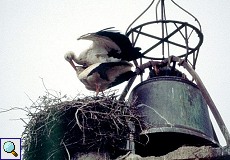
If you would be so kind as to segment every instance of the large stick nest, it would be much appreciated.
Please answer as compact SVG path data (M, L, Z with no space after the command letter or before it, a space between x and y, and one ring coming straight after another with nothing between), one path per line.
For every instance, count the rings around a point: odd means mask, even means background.
M35 109L34 113L30 112L28 114L30 120L24 131L23 136L24 158L27 159L66 159L72 157L77 153L98 152L105 152L110 153L110 156L117 154L116 152L122 151L125 147L130 131L130 122L138 122L139 117L135 109L130 107L126 102L116 100L115 92L107 96L94 97L88 96L69 101L62 102L49 96L40 97L41 104L32 106L33 109Z

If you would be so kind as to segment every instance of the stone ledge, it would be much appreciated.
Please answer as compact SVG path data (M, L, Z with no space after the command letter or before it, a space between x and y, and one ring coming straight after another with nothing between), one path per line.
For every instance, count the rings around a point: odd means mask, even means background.
M155 157L153 156L149 157L141 158L141 160L196 160L200 159L217 160L230 160L230 147L224 147L214 148L210 146L194 147L188 146L184 147L181 147L174 151L169 153L166 155L159 157Z

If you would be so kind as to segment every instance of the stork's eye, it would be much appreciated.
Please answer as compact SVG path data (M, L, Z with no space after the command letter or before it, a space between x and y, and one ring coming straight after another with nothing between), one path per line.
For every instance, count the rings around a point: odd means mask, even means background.
M87 68L88 66L85 62L83 65L83 68Z

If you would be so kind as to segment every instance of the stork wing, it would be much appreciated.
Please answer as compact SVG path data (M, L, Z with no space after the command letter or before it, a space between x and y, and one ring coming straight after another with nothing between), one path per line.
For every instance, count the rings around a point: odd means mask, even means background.
M121 50L120 47L114 42L109 38L105 36L98 35L97 33L88 33L90 34L83 35L77 39L80 40L89 40L93 41L93 45L96 46L104 47L107 51L116 50L118 54L119 52L120 54Z

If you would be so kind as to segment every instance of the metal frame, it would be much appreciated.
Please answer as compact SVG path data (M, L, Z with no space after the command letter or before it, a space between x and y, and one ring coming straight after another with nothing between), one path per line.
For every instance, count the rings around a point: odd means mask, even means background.
M199 49L203 42L203 35L199 29L198 29L194 26L186 22L177 21L171 20L160 20L158 21L153 21L142 24L131 29L126 35L131 37L132 42L134 46L135 46L140 36L145 36L153 39L158 40L158 42L152 45L146 50L142 52L143 56L143 58L154 60L163 60L168 57L164 56L165 50L164 46L165 44L172 45L185 49L185 53L177 56L181 58L185 57L186 62L189 55L193 54L192 61L192 65L195 70L195 65L198 57ZM157 36L143 31L145 26L151 25L153 24L158 24L165 27L161 29L167 28L167 24L171 24L175 25L176 29L170 33L168 35L168 31L166 35L162 33L162 37ZM162 58L158 58L154 57L154 55L151 57L144 56L155 48L160 45L162 45ZM191 36L194 32L195 31L199 40L195 47L193 47L193 48L189 46L189 41ZM174 42L168 39L170 38L179 34L183 37L185 43L181 42L183 43ZM188 33L188 32L188 28L190 28L192 32ZM136 35L136 37L134 33L138 33ZM141 66L141 62L142 61L141 59L140 64Z

